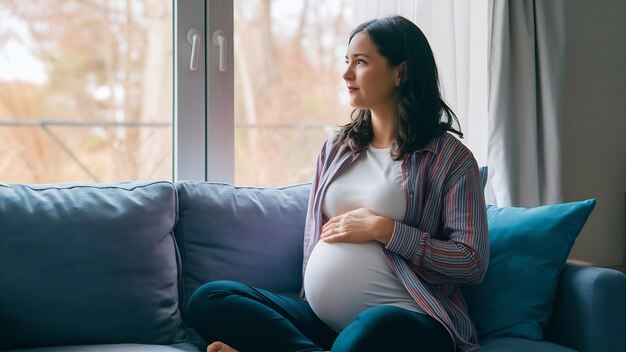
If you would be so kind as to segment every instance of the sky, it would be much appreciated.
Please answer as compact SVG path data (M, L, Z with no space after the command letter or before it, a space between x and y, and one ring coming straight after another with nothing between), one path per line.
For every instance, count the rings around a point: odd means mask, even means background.
M31 51L25 44L13 39L0 42L0 80L5 81L13 81L17 80L30 82L36 84L43 84L47 79L47 75L43 64ZM9 28L17 33L21 38L25 38L25 41L32 40L25 24L20 20L6 16L2 16L4 20L2 25L2 29Z

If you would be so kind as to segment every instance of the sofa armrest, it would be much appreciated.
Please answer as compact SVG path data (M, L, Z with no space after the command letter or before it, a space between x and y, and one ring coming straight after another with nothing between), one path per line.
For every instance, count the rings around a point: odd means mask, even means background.
M624 351L626 344L624 333L626 329L626 275L616 270L596 267L589 267L567 264L560 277L555 300L555 304L551 319L545 329L545 339L582 352L609 351Z

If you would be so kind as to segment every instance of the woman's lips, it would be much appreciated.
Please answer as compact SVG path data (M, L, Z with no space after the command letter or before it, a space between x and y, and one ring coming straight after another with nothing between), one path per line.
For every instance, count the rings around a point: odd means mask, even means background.
M352 87L348 86L347 88L348 88L349 93L351 93L359 89L360 88Z

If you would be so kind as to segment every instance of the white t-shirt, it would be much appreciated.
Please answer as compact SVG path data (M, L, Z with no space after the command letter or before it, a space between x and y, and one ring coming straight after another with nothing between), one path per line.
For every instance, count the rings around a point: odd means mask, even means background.
M423 312L410 295L398 277L394 274L385 257L380 242L374 241L360 244L350 243L327 243L319 241L311 254L304 276L304 288L307 299L316 315L332 328L339 332L352 322L358 314L368 308L381 305L394 305L418 312ZM360 208L366 208L380 215L399 221L403 219L406 206L406 199L402 185L402 176L401 161L394 161L390 154L390 148L380 149L370 147L359 160L329 184L322 205L323 213L329 218Z

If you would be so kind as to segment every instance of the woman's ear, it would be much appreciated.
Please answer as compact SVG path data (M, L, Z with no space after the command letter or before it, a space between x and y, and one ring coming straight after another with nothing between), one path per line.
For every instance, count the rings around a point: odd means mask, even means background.
M401 83L405 82L407 78L406 73L406 60L402 62L396 66L397 68L395 83L396 86L400 86Z

